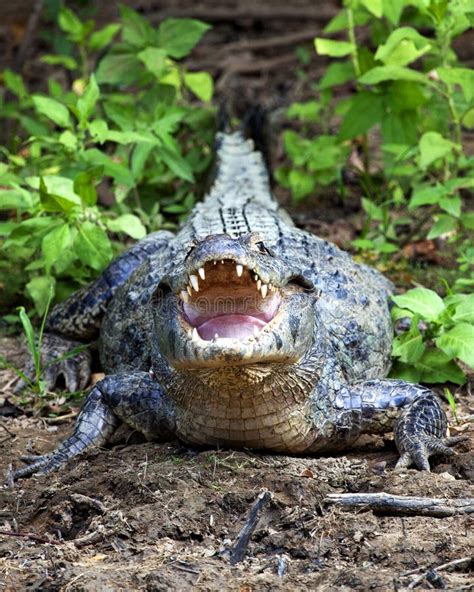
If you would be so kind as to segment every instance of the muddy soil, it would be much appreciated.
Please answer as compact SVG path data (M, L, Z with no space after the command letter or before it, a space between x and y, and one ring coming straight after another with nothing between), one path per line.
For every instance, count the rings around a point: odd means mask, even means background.
M473 550L473 514L443 518L385 515L367 511L347 511L325 503L326 494L341 492L387 493L453 499L474 496L473 413L472 399L466 393L458 395L458 424L452 423L451 433L466 433L470 439L457 446L457 456L450 462L443 458L434 459L432 474L409 470L397 474L393 470L398 455L391 437L364 438L348 454L318 458L262 454L249 451L189 449L178 442L156 443L143 441L137 434L125 433L107 448L93 451L53 475L32 478L0 490L0 586L1 590L90 591L233 590L243 592L266 590L371 590L431 589L436 584L450 590L473 589L473 563L468 560ZM4 476L10 463L20 467L19 456L26 453L44 453L55 447L71 428L71 423L55 425L44 419L27 417L11 405L11 371L2 371L0 378L3 394L0 442L0 472ZM232 566L228 553L260 493L269 490L273 499L265 506L242 561ZM441 566L435 575L428 570Z

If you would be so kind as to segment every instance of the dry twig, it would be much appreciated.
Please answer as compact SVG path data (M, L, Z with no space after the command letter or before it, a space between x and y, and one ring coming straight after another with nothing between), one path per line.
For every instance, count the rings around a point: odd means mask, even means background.
M446 499L393 495L382 492L383 493L337 494L330 494L324 499L324 503L330 505L335 504L365 511L402 515L417 515L438 517L439 518L462 514L474 513L474 498Z
M249 512L249 516L236 538L234 543L231 548L227 549L220 554L228 558L232 566L239 562L242 561L246 553L249 542L258 522L263 509L273 497L272 493L268 491L264 491L259 496Z

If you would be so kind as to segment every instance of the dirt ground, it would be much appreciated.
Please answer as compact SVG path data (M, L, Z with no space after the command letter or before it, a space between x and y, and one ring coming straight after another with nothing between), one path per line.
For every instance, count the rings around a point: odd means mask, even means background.
M136 434L124 434L108 447L90 453L55 474L33 478L0 489L0 589L5 590L111 591L226 590L245 592L265 590L390 590L443 588L453 590L473 590L473 514L443 518L383 515L368 511L345 510L324 503L329 493L387 493L451 499L474 497L473 402L465 388L457 395L459 424L452 421L451 434L468 434L470 439L458 445L456 457L450 462L443 458L434 459L432 474L409 470L397 474L393 470L398 455L391 437L366 438L345 455L318 458L272 455L247 451L190 449L176 442L162 443L145 442ZM0 425L0 474L5 475L10 463L20 467L19 456L26 453L44 453L55 447L71 428L70 422L55 426L46 419L27 417L15 406L11 391L12 371L0 373L0 388L3 392ZM270 491L273 499L264 507L242 562L232 565L225 549L231 549L260 492ZM20 351L12 338L2 341L9 351ZM434 579L429 570L441 566Z
M457 446L454 460L434 459L432 473L409 470L396 474L393 469L398 456L392 438L367 438L346 454L319 458L270 455L246 451L190 449L175 442L161 444L142 441L136 434L124 435L106 449L95 450L51 476L38 477L0 488L0 589L8 591L29 590L76 592L223 590L243 592L317 590L383 590L426 589L473 590L473 514L443 518L385 515L367 511L343 510L324 501L328 494L342 492L388 493L452 499L474 497L474 403L470 383L456 392L459 424L451 417L451 432L469 435L469 440ZM215 78L218 97L242 87L251 98L266 98L275 117L292 101L307 98L311 82L325 65L310 51L311 63L302 66L294 50L297 44L311 49L312 38L320 32L339 4L335 1L312 3L307 0L254 2L250 1L137 0L130 3L156 21L166 15L201 17L215 26L190 59L189 68L210 70ZM58 424L24 411L11 392L13 372L0 371L0 475L5 475L10 463L20 467L19 456L27 452L44 453L54 448L71 429L71 420ZM314 202L292 209L298 223L342 245L351 241L357 229L351 205ZM265 506L242 561L232 566L228 553L262 491L270 491L273 499ZM42 51L41 42L33 42L23 68L26 75L39 80L47 76L37 58ZM8 18L0 26L2 60L16 52L15 39L9 37ZM0 338L0 353L6 353L18 367L23 362L17 341ZM289 196L281 191L278 197L285 202ZM282 147L275 145L277 160ZM472 61L472 48L465 59Z

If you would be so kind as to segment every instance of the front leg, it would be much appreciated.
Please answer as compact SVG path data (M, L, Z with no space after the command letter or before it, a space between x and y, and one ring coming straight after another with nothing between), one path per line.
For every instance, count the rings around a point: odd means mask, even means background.
M98 382L90 392L77 419L73 433L52 452L41 456L33 456L21 457L30 465L13 473L13 479L17 479L35 474L45 474L56 470L73 458L93 447L105 444L121 421L126 423L150 438L165 437L173 431L173 416L171 407L159 384L145 372L128 373L111 375Z
M394 429L396 445L401 455L396 468L406 467L413 464L422 470L430 471L429 456L436 454L452 455L455 453L448 447L463 440L463 436L447 439L447 418L435 395L428 388L399 380L370 380L351 387L342 398L345 411L351 413L354 419L359 425L361 433L384 433Z

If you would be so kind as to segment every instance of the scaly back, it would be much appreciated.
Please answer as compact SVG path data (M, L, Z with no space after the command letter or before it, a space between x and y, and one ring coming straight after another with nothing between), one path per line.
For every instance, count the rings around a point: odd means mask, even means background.
M266 236L267 241L277 240L281 233L280 228L284 223L277 212L278 206L271 193L269 179L269 173L261 153L255 149L253 140L245 138L241 131L236 131L231 133L219 133L216 140L217 162L217 172L214 183L204 200L196 206L187 222L179 234L180 239L202 239L208 235L225 234L236 237L253 232L260 232Z

